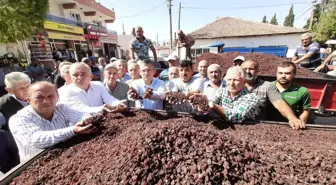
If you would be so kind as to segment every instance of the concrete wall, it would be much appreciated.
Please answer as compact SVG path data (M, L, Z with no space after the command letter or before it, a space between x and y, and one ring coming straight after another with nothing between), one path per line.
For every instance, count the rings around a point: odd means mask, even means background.
M296 34L280 35L267 36L249 37L234 38L214 39L196 39L195 45L191 48L196 49L206 45L219 42L223 42L225 43L225 47L249 47L270 46L275 46L284 45L288 46L288 50L287 57L292 57L297 46L301 45L300 40L300 33ZM183 48L180 51L180 56L185 56L185 52ZM212 52L217 53L217 48L210 48L210 52Z
M118 35L118 44L120 47L118 50L119 56L121 57L122 55L121 50L125 51L124 52L124 54L125 56L127 49L130 53L130 49L129 48L131 40L134 38L133 35Z
M63 17L64 15L64 14L63 10L62 5L61 5L56 1L58 0L49 0L49 12L50 14Z

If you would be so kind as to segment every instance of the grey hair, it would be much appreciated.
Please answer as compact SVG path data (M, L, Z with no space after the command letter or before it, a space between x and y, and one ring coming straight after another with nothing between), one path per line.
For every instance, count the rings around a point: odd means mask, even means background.
M134 65L138 68L139 68L139 64L135 62L134 63L130 63L127 65L127 69L130 69L132 65Z
M123 59L118 59L114 62L119 63L120 61L120 63L128 65L127 64L127 62Z
M234 67L230 67L227 71L225 78L226 81L227 79L228 74L231 75L241 75L239 76L245 80L246 80L246 72L242 67L238 66L232 66Z
M137 62L139 66L142 65L149 65L149 64L153 66L154 70L156 68L154 62L150 59L146 59L144 60L140 60Z
M221 74L222 72L222 70L220 65L216 64L213 64L209 65L209 66L207 70L208 73L210 70L211 69L215 69L220 71Z
M68 72L71 70L69 70L72 64L66 64L62 66L59 71L60 71L60 75L63 76L70 73Z
M11 88L15 87L16 83L21 82L26 82L31 83L31 78L30 80L29 76L24 73L20 72L12 72L6 75L5 76L5 84L7 88Z
M74 72L75 74L76 69L81 66L83 66L87 68L89 73L91 74L92 72L90 67L86 64L82 62L78 62L74 63L70 66L69 71L71 76Z
M66 61L64 61L60 63L58 67L60 69L65 65L70 65L73 63Z
M302 39L306 37L311 38L312 38L312 34L308 32L309 33L306 33L302 34L300 38Z

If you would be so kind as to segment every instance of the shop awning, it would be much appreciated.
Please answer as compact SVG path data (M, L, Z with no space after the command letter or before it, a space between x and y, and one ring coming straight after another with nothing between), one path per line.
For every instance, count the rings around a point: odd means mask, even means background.
M49 38L52 39L67 40L83 41L86 41L84 37L80 35L68 34L59 33L53 32L48 31L47 33Z

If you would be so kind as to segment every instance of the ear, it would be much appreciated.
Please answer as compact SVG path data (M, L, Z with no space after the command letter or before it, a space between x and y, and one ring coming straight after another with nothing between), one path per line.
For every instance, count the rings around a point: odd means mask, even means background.
M14 90L15 89L11 88L6 87L5 89L9 94L13 94L14 92Z
M30 105L31 101L30 103L31 99L29 96L27 99L27 101Z

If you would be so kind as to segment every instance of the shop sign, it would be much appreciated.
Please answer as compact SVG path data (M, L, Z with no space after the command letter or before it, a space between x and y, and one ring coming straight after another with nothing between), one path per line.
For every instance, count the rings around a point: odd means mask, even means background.
M65 34L50 32L48 32L48 37L52 39L67 40L85 41L85 38L83 36L75 35Z
M84 34L84 31L82 27L73 26L59 23L54 22L50 21L45 21L44 26L45 29L54 30L65 32L80 34Z
M98 40L100 37L97 35L86 34L83 36L87 39L94 40Z
M106 38L107 34L107 29L104 27L99 26L90 24L86 24L87 33L93 35L105 36Z

